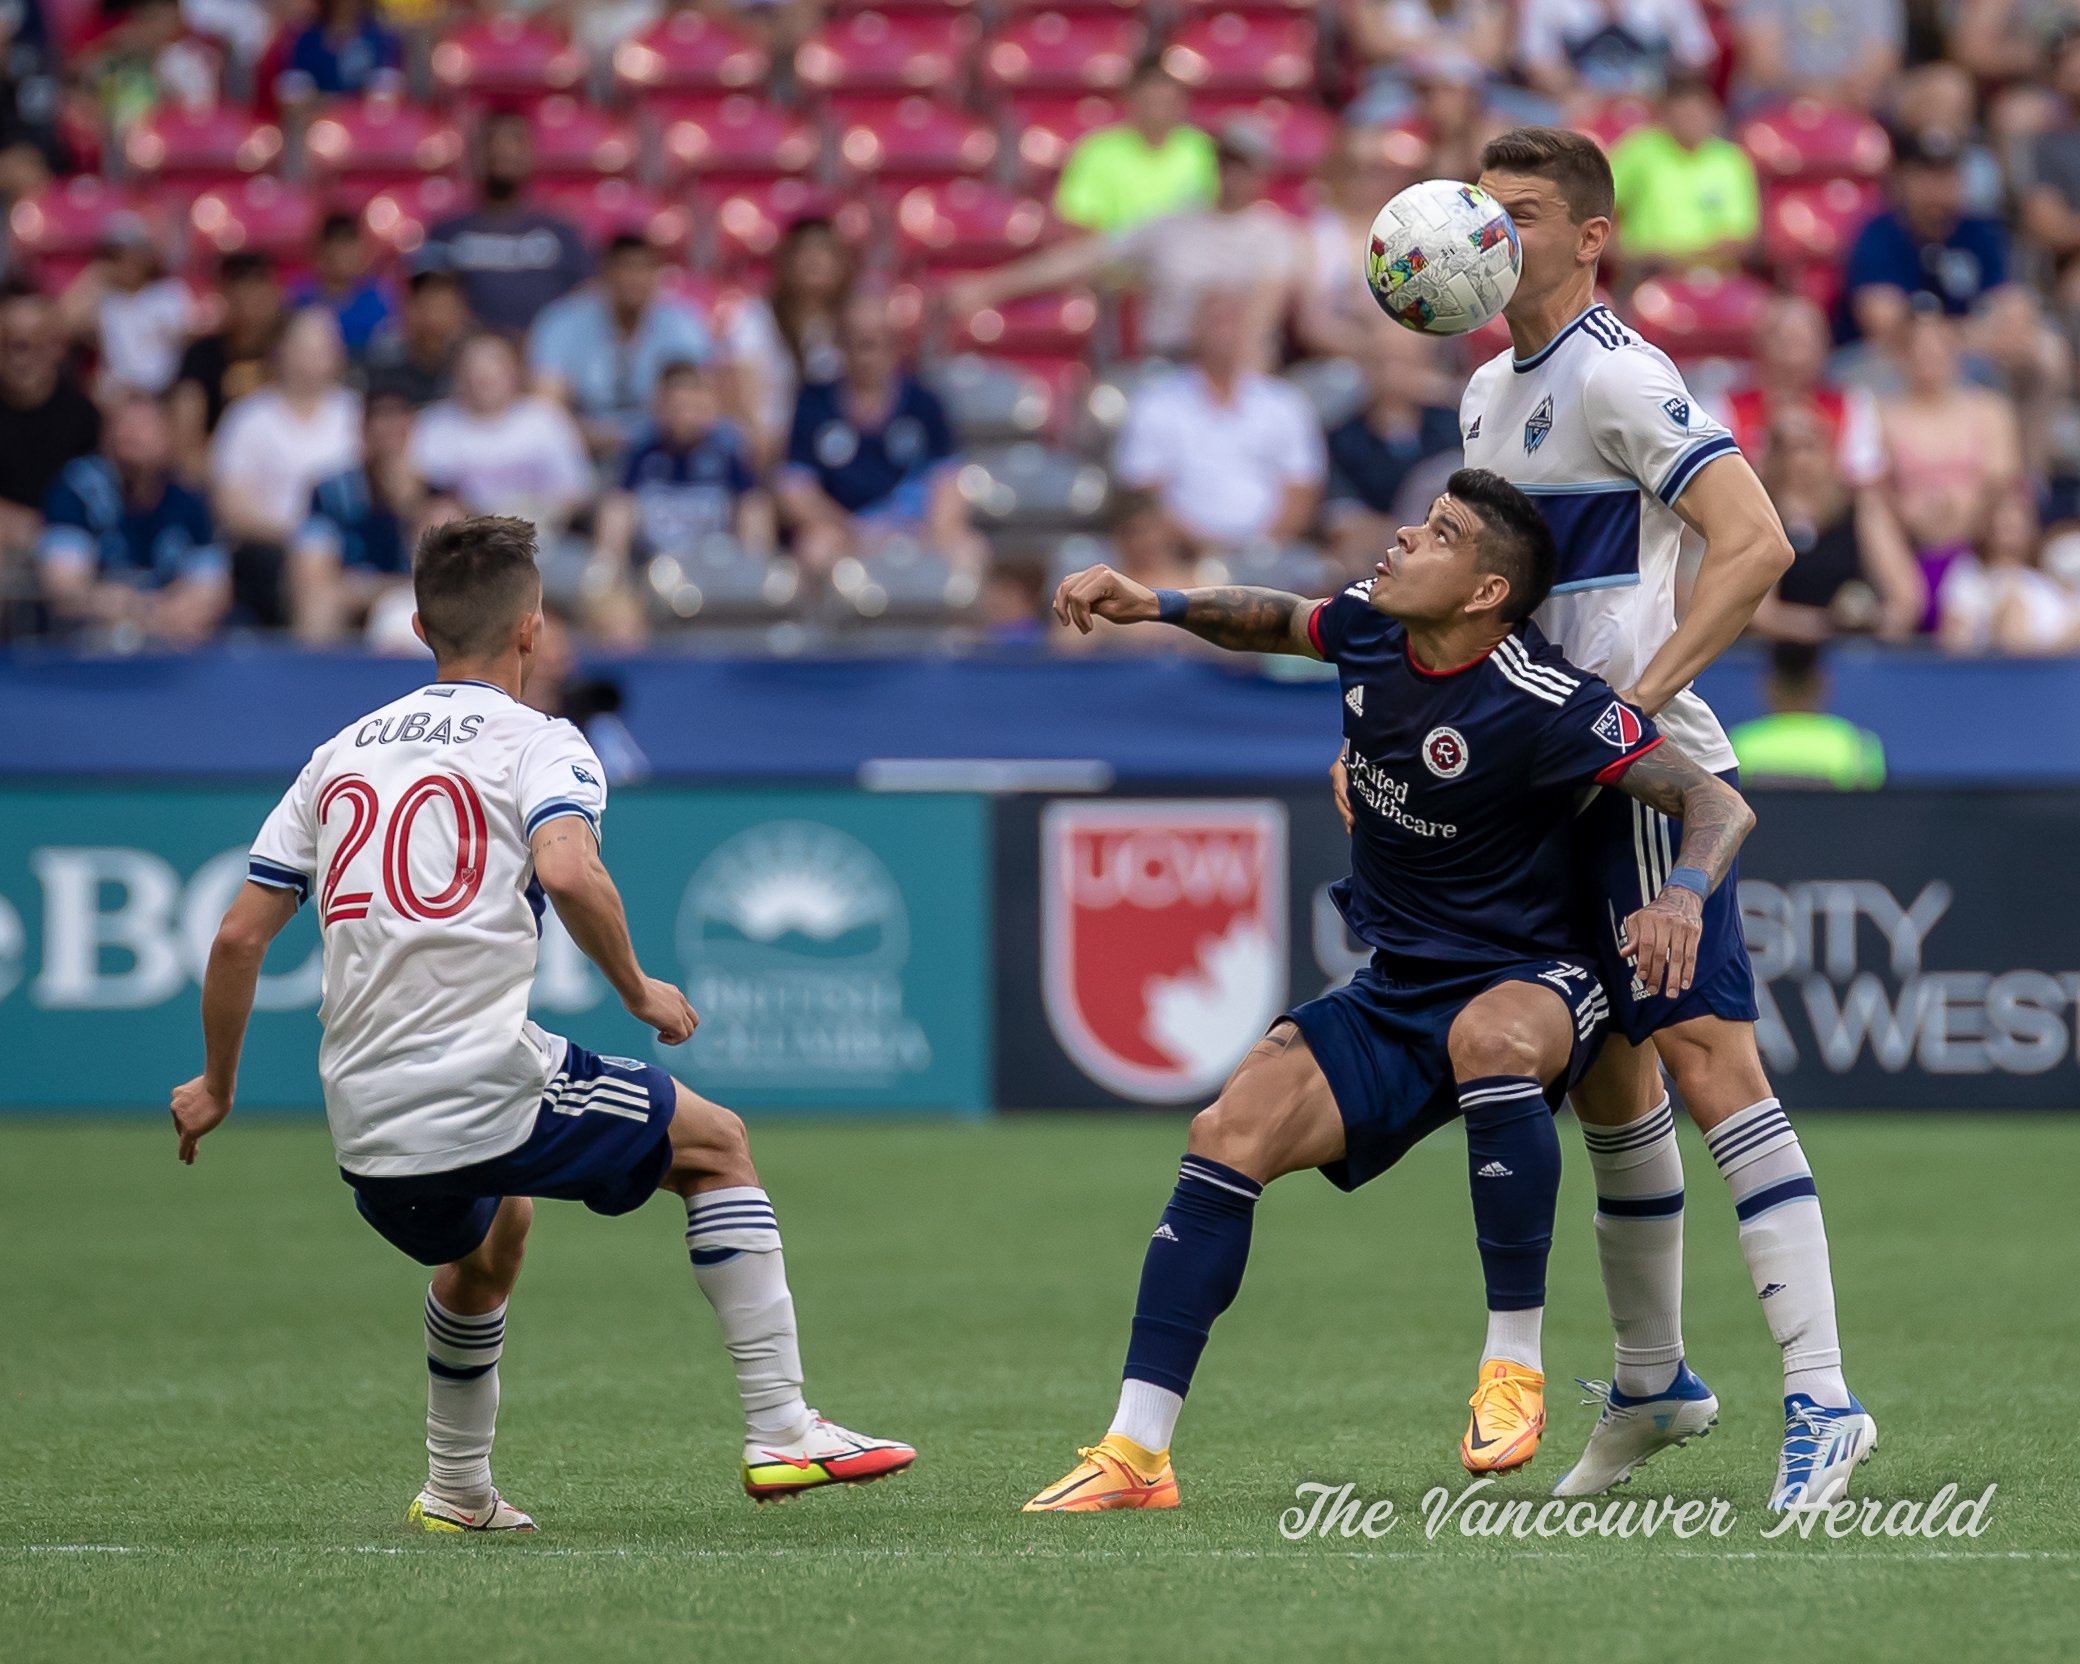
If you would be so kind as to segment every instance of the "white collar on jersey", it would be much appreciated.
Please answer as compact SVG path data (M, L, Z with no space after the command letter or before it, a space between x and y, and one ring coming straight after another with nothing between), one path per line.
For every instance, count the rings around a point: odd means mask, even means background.
M498 692L509 698L513 697L507 690L497 685L481 679L441 679L430 685L437 687L475 686Z
M1546 345L1528 358L1511 358L1512 370L1517 373L1528 372L1546 361L1569 336L1584 325L1592 316L1607 309L1601 301L1592 301L1590 305L1560 329Z

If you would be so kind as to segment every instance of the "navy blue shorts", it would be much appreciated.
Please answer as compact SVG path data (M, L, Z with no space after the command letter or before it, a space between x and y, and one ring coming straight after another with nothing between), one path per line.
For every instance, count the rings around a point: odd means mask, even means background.
M676 1104L676 1083L663 1069L633 1059L600 1056L572 1043L561 1070L550 1080L528 1140L503 1156L446 1172L375 1178L341 1171L355 1191L358 1211L387 1241L422 1264L438 1267L464 1258L484 1242L500 1202L509 1196L578 1201L602 1215L621 1215L640 1207L656 1190L670 1163L669 1127Z
M1681 825L1614 789L1601 790L1575 824L1587 900L1596 912L1588 927L1597 947L1597 969L1609 993L1612 1029L1637 1046L1662 1029L1706 1014L1749 1024L1758 1018L1753 976L1738 907L1738 862L1705 902L1696 974L1691 988L1679 996L1648 995L1619 950L1625 920L1659 893L1681 844ZM1718 777L1738 790L1738 770L1727 770Z
M1416 1143L1460 1115L1457 1087L1448 1051L1449 1028L1467 1005L1490 988L1520 980L1549 987L1567 1002L1576 1034L1567 1067L1547 1092L1555 1107L1586 1069L1605 1032L1606 997L1594 972L1579 960L1550 959L1466 972L1447 967L1412 978L1412 968L1375 959L1347 984L1286 1013L1307 1042L1334 1095L1345 1128L1346 1154L1320 1171L1341 1190L1354 1190L1389 1169Z

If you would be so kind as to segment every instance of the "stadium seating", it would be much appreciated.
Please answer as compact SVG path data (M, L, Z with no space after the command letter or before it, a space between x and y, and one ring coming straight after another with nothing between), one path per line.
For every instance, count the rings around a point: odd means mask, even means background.
M262 173L280 159L283 147L282 129L245 111L220 106L199 110L171 104L138 121L129 131L122 146L125 163L137 174L160 183L198 186L228 182Z
M961 354L942 361L931 372L930 383L944 404L956 433L964 446L1005 443L1042 437L1056 425L1058 414L1066 405L1054 378L1062 366L1056 366L1053 372L978 354Z
M1274 147L1273 169L1281 175L1311 177L1320 172L1336 136L1336 121L1329 111L1318 104L1277 97L1232 99L1203 99L1194 104L1193 121L1212 132L1233 118L1245 118L1271 139Z
M648 101L646 114L657 135L667 180L744 181L812 171L822 150L822 140L815 125L807 117L741 93L721 98Z
M138 214L154 225L156 210L149 197L96 176L81 174L54 183L36 195L16 202L9 213L8 227L15 255L30 266L37 281L46 289L59 290L75 276L100 247L110 221L118 215Z
M444 95L460 98L477 107L528 107L545 97L576 90L586 71L586 56L564 31L535 20L501 12L465 24L448 33L432 47L429 62L434 84Z
M445 114L390 97L371 97L364 100L333 102L309 123L302 138L305 162L312 175L377 189L429 175L450 173L460 166L465 148L461 128Z
M1110 483L1103 468L1075 454L1030 441L977 451L959 472L959 486L978 522L987 526L1066 531L1092 528L1099 522L1110 495Z
M1823 180L1833 178L1878 178L1890 166L1890 145L1883 127L1864 112L1811 99L1797 99L1755 116L1741 126L1738 137L1763 177L1784 180Z
M1576 129L1591 135L1607 152L1633 130L1650 122L1655 114L1648 100L1633 96L1620 96L1601 101L1575 123Z
M1314 87L1319 36L1313 21L1287 16L1260 16L1225 10L1186 21L1174 34L1163 55L1164 66L1186 86L1203 92L1261 92L1290 94Z
M193 201L188 216L194 235L190 248L190 265L205 272L216 257L239 252L262 253L291 268L307 266L323 214L315 193L271 177L258 177L206 190Z
M955 321L953 349L1007 357L1078 357L1087 351L1098 324L1097 298L1087 289L1074 288L1023 297L982 309Z
M397 254L408 254L423 244L429 227L466 210L474 195L466 184L449 176L437 175L386 187L369 198L362 211L362 223L368 235Z
M1023 182L1034 188L1045 188L1062 168L1076 142L1089 132L1121 120L1121 106L1110 97L1088 94L1079 97L1051 96L1006 98L1001 109L1008 140L1013 145Z
M714 262L718 271L743 278L763 271L789 224L811 215L830 218L842 238L862 247L875 229L871 208L858 198L841 200L822 187L799 177L740 183L714 198L705 217L710 229Z
M979 29L974 17L951 11L890 15L877 11L864 11L833 19L811 34L796 52L796 74L809 88L824 92L893 93L928 90L948 98L958 98L965 87L967 64Z
M1763 212L1763 251L1772 264L1784 269L1820 263L1837 264L1844 260L1858 230L1884 203L1882 186L1843 177L1820 182L1771 186L1765 193Z
M764 44L751 34L697 10L674 10L658 23L619 45L612 58L613 79L624 98L632 100L658 94L734 91L755 88L769 79L772 59Z
M984 120L919 94L896 100L834 100L830 109L838 161L846 175L855 180L934 178L981 174L995 162L1000 144L994 126Z
M674 258L683 257L690 245L696 222L692 208L684 201L621 178L545 180L534 185L529 200L572 221L590 246L597 248L615 235L637 234Z
M727 622L765 622L785 614L797 598L801 585L795 563L752 554L729 536L708 537L692 547L654 558L645 574L664 616L680 621Z
M531 119L536 172L547 177L625 177L634 171L642 159L642 144L634 122L561 94L545 100L534 109Z
M1633 292L1630 320L1645 338L1679 361L1711 357L1745 357L1751 350L1754 334L1771 295L1768 286L1746 275L1699 272L1686 275L1648 279Z
M1028 253L1041 244L1055 226L1045 204L1032 197L1016 195L979 179L958 179L949 182L916 186L902 194L893 216L897 257L902 266L938 272L985 269Z
M1001 91L1073 93L1080 92L1115 92L1123 87L1145 45L1145 31L1138 20L1125 16L1047 11L1017 19L996 33L982 55L983 83Z

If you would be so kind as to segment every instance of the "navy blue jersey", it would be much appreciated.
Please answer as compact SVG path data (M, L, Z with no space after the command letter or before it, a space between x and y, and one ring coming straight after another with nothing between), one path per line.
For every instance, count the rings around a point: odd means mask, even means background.
M1354 818L1353 872L1331 894L1356 937L1397 961L1489 966L1592 951L1580 924L1569 831L1586 787L1611 783L1661 739L1649 718L1617 698L1605 682L1569 664L1528 620L1482 658L1452 670L1432 673L1413 664L1403 627L1371 607L1369 579L1318 605L1308 621L1312 643L1340 672Z
M67 464L49 490L42 506L46 525L40 547L42 558L72 560L92 567L104 578L121 577L147 587L160 587L184 576L213 574L223 568L207 504L201 496L173 480L164 481L153 501L144 505L130 500L114 465L102 456L82 456Z
M684 551L712 535L733 532L738 503L757 484L741 437L733 426L720 425L681 449L657 433L646 436L629 452L621 468L619 485L636 499L639 541L650 553Z
M951 458L955 447L950 424L938 397L914 378L904 376L890 411L877 429L855 424L841 383L810 383L798 395L787 455L787 465L810 473L829 497L848 513L857 514L894 505L913 515L923 514L923 495L903 488L915 486L933 466Z
M372 488L365 469L357 466L320 482L314 487L302 538L317 541L336 550L342 567L388 575L408 575L411 568L410 530Z

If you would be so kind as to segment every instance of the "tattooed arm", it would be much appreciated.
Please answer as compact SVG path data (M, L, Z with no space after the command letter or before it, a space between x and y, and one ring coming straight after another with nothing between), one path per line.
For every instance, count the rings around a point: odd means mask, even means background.
M1682 823L1683 833L1674 871L1700 874L1707 889L1716 889L1728 874L1739 847L1755 823L1755 815L1742 796L1664 741L1631 765L1618 782L1618 790ZM1651 993L1677 995L1692 986L1701 931L1703 895L1674 881L1666 882L1657 896L1626 921L1624 952L1636 962L1638 977Z
M1247 586L1221 586L1168 592L1183 597L1183 613L1168 620L1220 647L1239 652L1278 653L1318 657L1306 627L1316 602L1284 592ZM1058 620L1088 635L1094 617L1122 623L1163 621L1159 593L1109 568L1096 565L1070 576L1058 588L1053 605Z

